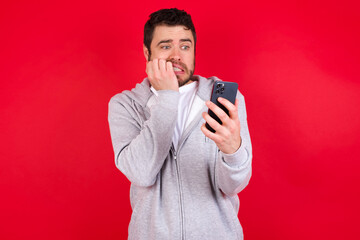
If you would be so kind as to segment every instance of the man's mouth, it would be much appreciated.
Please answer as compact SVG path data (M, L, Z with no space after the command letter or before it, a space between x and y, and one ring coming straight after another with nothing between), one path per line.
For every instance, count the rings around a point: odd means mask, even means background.
M182 69L175 67L173 67L173 70L176 71L184 71Z
M176 64L173 64L173 69L175 73L180 73L184 72L184 69L180 66Z

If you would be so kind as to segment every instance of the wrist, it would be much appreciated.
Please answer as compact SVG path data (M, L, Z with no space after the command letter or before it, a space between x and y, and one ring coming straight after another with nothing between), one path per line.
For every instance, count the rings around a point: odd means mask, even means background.
M233 145L232 144L229 148L225 148L221 149L219 148L221 152L226 153L224 154L228 154L230 155L236 152L240 149L242 141L240 136L239 142L238 140L237 143Z

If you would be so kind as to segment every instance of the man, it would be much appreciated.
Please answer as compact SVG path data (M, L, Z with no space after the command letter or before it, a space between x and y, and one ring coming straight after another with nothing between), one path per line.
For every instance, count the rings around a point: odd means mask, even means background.
M114 96L109 102L109 124L114 149L116 166L131 182L130 196L132 215L129 227L129 239L183 240L217 239L243 239L242 229L238 219L239 201L237 194L248 184L251 174L252 149L247 124L244 97L238 92L235 105L224 99L218 99L229 111L229 116L221 109L209 101L215 77L209 78L193 75L195 63L196 32L190 16L184 11L176 9L163 9L151 14L144 28L144 54L147 61L146 68L147 77L133 89ZM222 120L222 126L207 114L209 108ZM212 133L205 126L206 121L216 132Z

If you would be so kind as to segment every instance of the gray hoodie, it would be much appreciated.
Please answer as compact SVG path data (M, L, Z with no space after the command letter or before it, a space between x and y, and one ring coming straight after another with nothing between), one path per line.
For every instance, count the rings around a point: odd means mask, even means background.
M201 132L200 127L205 122L200 113L208 110L204 102L210 99L212 87L216 77L206 78L195 76L198 83L198 90L191 108L193 119L184 130L176 152L172 144L172 137L177 117L177 108L179 97L179 92L168 90L159 91L157 98L152 92L147 78L130 91L125 91L112 97L109 103L109 114L108 118L117 168L131 181L130 198L132 210L128 239L144 240L149 239L163 240L236 239L243 239L242 228L238 219L239 201L237 194L247 186L251 176L252 150L248 128L244 98L238 91L239 106L238 110L241 128L242 145L234 154L225 154L221 152L213 141L209 139Z

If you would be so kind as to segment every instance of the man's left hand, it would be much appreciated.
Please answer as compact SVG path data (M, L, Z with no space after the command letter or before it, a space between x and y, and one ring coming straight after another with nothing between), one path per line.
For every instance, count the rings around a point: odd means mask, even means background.
M201 128L201 129L205 136L213 140L221 151L226 154L231 154L237 151L241 145L240 128L240 122L238 116L238 106L239 102L236 98L235 105L226 99L219 97L218 100L221 104L227 108L229 112L229 116L219 107L210 101L206 102L207 107L215 113L221 120L222 124L220 124L214 119L205 111L202 115L205 120L215 131L215 133L213 133L206 128L204 123Z

